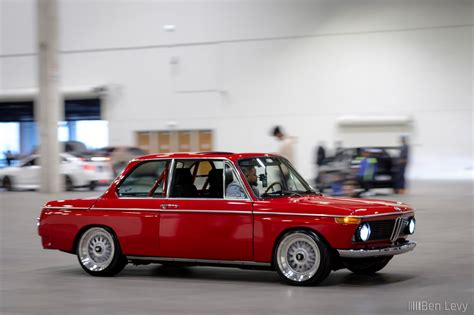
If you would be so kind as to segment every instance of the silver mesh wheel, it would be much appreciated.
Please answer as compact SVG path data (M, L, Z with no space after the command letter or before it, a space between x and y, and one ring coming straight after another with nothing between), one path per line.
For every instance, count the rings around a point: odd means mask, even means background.
M305 281L312 278L318 270L321 258L320 251L318 246L312 237L304 233L296 232L285 237L278 246L277 251L277 261L279 269L284 276L292 281L299 282Z
M80 261L83 266L89 270L97 272L106 269L111 263L114 257L115 251L115 247L113 237L109 232L102 228L92 228L86 231L81 237L78 248Z

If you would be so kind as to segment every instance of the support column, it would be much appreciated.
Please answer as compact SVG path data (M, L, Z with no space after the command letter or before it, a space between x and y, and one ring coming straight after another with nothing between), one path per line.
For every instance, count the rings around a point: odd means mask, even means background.
M62 189L60 174L60 148L58 140L58 122L60 118L62 110L62 103L59 91L59 65L58 42L58 0L37 0L37 5L38 71L38 76L39 92L35 108L36 119L38 123L41 173L41 191L48 193L56 193Z

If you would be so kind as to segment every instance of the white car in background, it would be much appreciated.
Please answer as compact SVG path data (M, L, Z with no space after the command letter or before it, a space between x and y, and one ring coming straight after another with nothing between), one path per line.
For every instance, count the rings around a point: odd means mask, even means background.
M108 185L113 179L113 171L109 163L105 161L83 161L82 159L66 153L60 154L61 160L60 172L64 181L65 189L69 191L79 187L86 187L93 191L97 185ZM3 188L7 190L24 189L38 189L40 186L40 173L41 167L39 164L39 155L32 155L22 160L19 166L8 167L0 170L0 183Z

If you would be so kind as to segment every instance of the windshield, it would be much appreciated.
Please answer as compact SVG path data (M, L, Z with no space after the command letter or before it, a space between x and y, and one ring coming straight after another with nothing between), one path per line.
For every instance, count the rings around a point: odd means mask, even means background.
M299 174L295 171L288 161L279 157L258 157L239 160L238 164L244 175L245 180L248 182L256 196L261 198L281 196L311 194L315 193Z

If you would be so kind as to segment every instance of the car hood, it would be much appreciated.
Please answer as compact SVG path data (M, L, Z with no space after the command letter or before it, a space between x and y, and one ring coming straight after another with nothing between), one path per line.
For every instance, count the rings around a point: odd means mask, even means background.
M296 212L315 214L326 213L324 214L340 215L367 216L403 213L413 211L413 209L408 205L401 202L371 199L342 198L322 196L316 196L311 196L296 197L282 198L275 198L274 201L277 199L283 199L278 202L289 203L288 209L292 209Z

